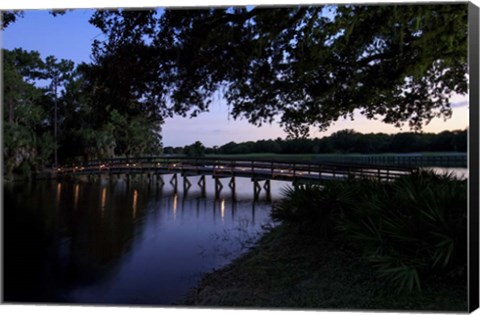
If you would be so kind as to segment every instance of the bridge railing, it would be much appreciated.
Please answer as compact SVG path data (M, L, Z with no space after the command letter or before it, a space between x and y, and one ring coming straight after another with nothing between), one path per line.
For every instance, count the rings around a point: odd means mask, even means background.
M411 173L416 168L408 167L349 163L313 162L242 159L220 159L208 157L200 157L196 158L188 157L178 157L161 156L157 157L117 158L101 160L96 160L59 167L56 172L60 174L76 173L83 174L88 173L155 172L161 170L175 172L205 172L214 175L236 176L244 174L253 177L268 176L273 179L294 180L298 178L309 179L336 179L352 177L368 177L383 180L390 180Z
M393 165L402 166L425 167L467 167L467 162L468 158L467 153L447 153L443 155L435 154L427 155L429 154L400 154L386 155L378 154L356 155L331 156L327 155L320 155L313 158L319 162L326 162L333 161L345 163L355 163L379 165Z

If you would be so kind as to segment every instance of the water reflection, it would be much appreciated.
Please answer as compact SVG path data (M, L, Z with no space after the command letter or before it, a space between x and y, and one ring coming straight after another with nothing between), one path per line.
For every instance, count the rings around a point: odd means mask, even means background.
M102 188L101 201L101 207L102 217L104 217L105 208L106 202L106 187L104 187Z
M74 189L74 210L77 210L78 206L79 190L80 186L79 184L75 184Z
M222 222L224 221L225 213L225 199L222 199L221 204L221 218Z
M113 184L35 182L31 185L4 185L4 292L6 301L17 302L69 302L90 303L171 304L193 286L202 274L227 263L237 255L261 233L261 226L272 222L269 217L271 206L263 189L258 203L253 202L252 181L237 178L235 200L227 184L215 199L214 181L206 177L206 195L198 185L192 185L187 196L170 185L162 185L119 181ZM281 182L272 182L271 193L274 200L280 195ZM468 176L468 169L459 169L457 175L461 171Z
M149 304L168 304L174 302L197 282L202 274L227 263L245 249L245 245L259 237L262 225L270 223L271 204L263 200L254 205L251 194L251 181L238 179L236 189L237 193L235 202L228 188L224 189L215 200L215 192L207 190L205 197L200 186L193 185L190 189L188 196L168 185L155 189L156 183L123 182L109 183L60 183L38 182L31 187L24 185L5 186L5 260L5 301L14 301ZM214 188L214 182L206 177L206 187ZM278 190L284 183L276 183ZM179 210L179 197L182 203ZM231 208L231 215L226 214Z
M132 203L133 216L134 220L136 218L137 206L137 200L138 194L137 189L134 189L133 192L133 205Z
M175 192L173 198L173 220L176 221L177 205L178 199L178 195L176 191Z
M63 183L37 182L33 185L4 185L4 297L7 302L48 302L138 304L160 305L173 303L190 288L194 286L203 273L227 264L257 239L262 231L261 226L271 223L270 214L271 206L263 189L259 202L253 202L252 183L249 179L237 178L235 196L227 186L215 198L214 181L206 177L206 192L197 185L192 185L187 196L174 186L146 183L118 181L114 184L88 183ZM285 183L271 181L271 199L278 198Z
M60 204L61 190L62 183L61 185L61 183L57 183L56 194L56 200L57 204Z

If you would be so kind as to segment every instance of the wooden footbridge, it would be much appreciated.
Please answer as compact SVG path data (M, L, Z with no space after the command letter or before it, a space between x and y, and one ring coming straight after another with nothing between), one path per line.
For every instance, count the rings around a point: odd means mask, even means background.
M215 182L215 193L217 197L223 187L220 178L230 178L229 187L235 192L235 177L242 177L250 178L254 184L254 195L257 200L261 190L260 182L264 182L263 187L270 196L270 180L288 181L294 184L313 183L335 180L345 180L349 178L369 178L381 181L391 181L401 176L409 174L417 169L413 167L407 167L376 165L315 162L248 160L250 159L230 159L171 157L160 157L120 158L90 161L59 167L52 174L54 178L59 179L69 178L74 179L80 176L106 176L111 180L123 177L128 182L135 177L147 177L150 181L155 180L158 185L164 185L163 175L168 174L173 175L169 183L177 190L179 174L183 177L183 187L186 192L191 186L190 177L199 176L198 185L205 194L205 175L213 176Z

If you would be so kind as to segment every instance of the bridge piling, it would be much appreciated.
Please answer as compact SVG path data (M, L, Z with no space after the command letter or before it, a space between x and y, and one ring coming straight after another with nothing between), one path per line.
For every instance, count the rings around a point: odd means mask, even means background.
M271 201L271 185L270 180L266 180L264 186L263 186L266 192L266 195L267 201Z
M177 173L174 173L170 181L170 183L174 188L175 193L177 190L177 186L178 182L177 177Z
M223 187L223 186L219 178L215 178L215 198L218 198Z
M190 180L189 182L187 175L186 177L184 174L183 179L183 186L184 192L187 192L191 186Z
M198 182L198 186L202 189L201 190L202 197L205 197L206 193L206 188L205 175L202 175L199 180Z
M156 179L156 183L157 187L161 186L162 188L164 185L164 181L162 175L158 174L157 173Z
M261 187L258 180L254 179L254 198L256 202L259 198L260 193L261 191Z
M231 190L232 194L232 200L236 200L236 187L235 176L232 176L232 177L229 183L229 186Z
M234 196L236 188L236 177L244 177L252 179L254 183L254 194L257 199L261 193L262 185L269 199L271 194L271 179L292 182L294 187L305 182L321 182L325 180L344 180L351 177L355 178L364 176L382 181L390 181L413 172L415 168L404 166L384 165L380 163L373 165L367 163L361 164L333 162L317 163L293 161L263 161L241 159L237 161L229 159L193 159L186 157L153 157L147 159L143 158L131 159L118 158L105 160L87 161L80 165L66 165L51 171L50 178L60 181L65 180L77 181L75 180L94 182L106 180L110 181L126 177L127 185L132 180L139 179L146 180L148 177L149 183L153 183L156 174L157 187L162 186L167 182L161 178L161 174L173 175L170 182L176 192L178 188L178 174L185 176L201 176L198 184L202 191L202 195L205 196L206 184L205 175L212 175L215 180L215 192L218 197L223 186L219 179L224 178L230 178L228 184ZM189 189L192 184L186 177L183 184L184 189ZM268 181L263 184L259 181ZM394 160L397 164L401 162Z

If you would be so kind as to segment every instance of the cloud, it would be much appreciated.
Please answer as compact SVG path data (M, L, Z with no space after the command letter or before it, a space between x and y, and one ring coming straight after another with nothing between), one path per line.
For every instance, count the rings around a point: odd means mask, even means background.
M452 102L451 104L451 108L457 108L467 106L469 105L469 100L467 99L468 100L464 100L456 102Z
M210 131L212 132L210 133L227 133L231 132L229 130L221 129L214 129Z

